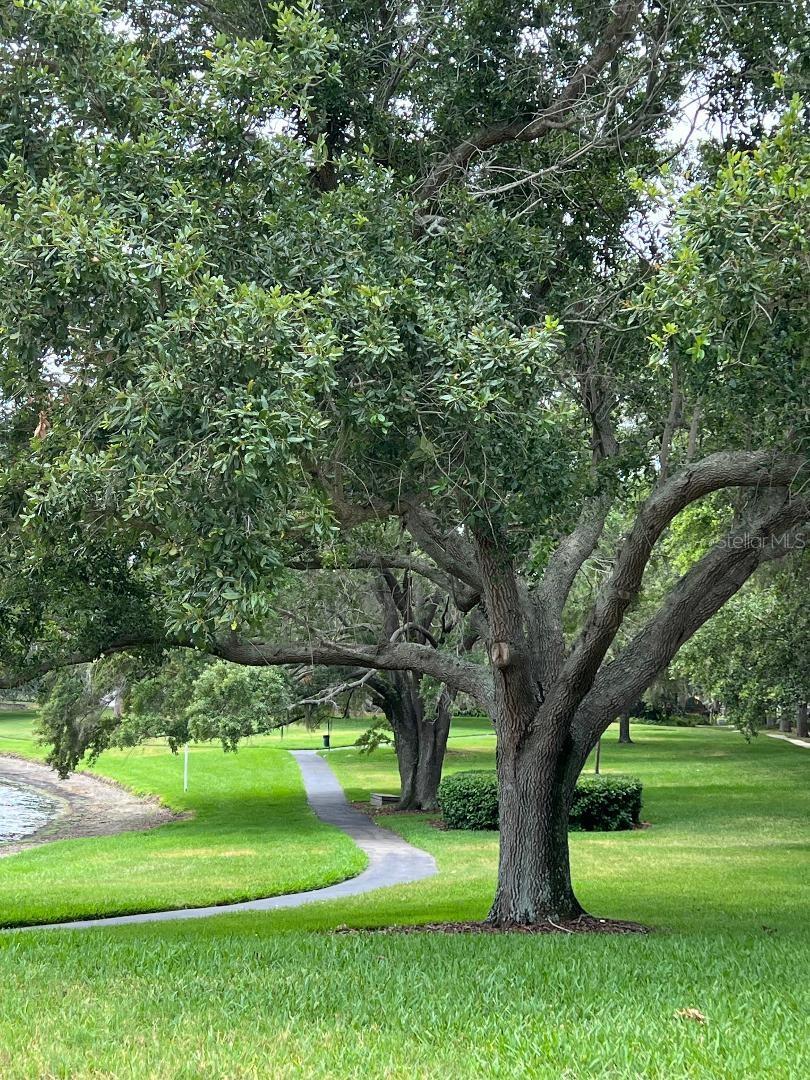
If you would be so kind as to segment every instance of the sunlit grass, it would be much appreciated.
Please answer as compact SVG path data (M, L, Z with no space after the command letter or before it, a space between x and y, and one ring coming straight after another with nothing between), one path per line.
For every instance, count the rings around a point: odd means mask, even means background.
M160 745L104 754L94 771L144 795L156 795L175 811L193 814L192 818L143 832L122 833L116 836L56 842L0 859L0 925L54 921L66 918L221 903L313 888L352 876L363 868L366 858L343 833L319 821L308 807L296 762L285 752L266 747L243 747L237 753L224 754L218 745L194 746L190 753L189 792L182 792L182 758ZM30 740L31 717L0 714L0 750L34 756L43 751Z
M797 1079L808 1074L807 947L792 936L701 934L639 938L364 936L274 932L271 921L256 916L220 919L210 923L69 934L16 935L0 942L0 1072L5 1080L32 1077L232 1078L367 1077L416 1078L538 1077L697 1080ZM676 1015L684 1009L699 1009L705 1024Z
M575 884L581 900L596 915L637 920L658 927L687 930L760 931L762 925L790 930L807 920L797 913L810 911L810 843L807 826L810 810L810 753L761 736L749 743L735 732L715 729L635 727L632 746L618 746L612 728L603 741L601 768L608 772L629 772L644 782L643 819L651 824L646 830L611 834L573 833L570 837ZM377 923L483 917L494 890L498 838L494 833L440 832L424 815L385 816L384 823L435 855L443 872L438 878L388 893L297 914L311 926L348 922ZM368 757L348 749L328 755L350 798L364 800L371 790L393 790L395 761L389 749ZM448 753L446 772L472 768L494 768L494 740L459 740Z

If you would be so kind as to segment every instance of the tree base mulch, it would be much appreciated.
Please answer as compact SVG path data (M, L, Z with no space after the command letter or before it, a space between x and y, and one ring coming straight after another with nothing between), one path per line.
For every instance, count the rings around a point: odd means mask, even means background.
M587 915L582 915L575 919L555 921L549 920L533 924L495 924L483 921L435 923L368 928L337 927L333 932L339 934L394 934L439 933L451 934L466 933L493 934L511 933L532 934L649 934L652 928L633 922L598 918Z
M453 831L441 817L429 821L429 825L439 831ZM629 829L615 831L632 831L645 830L653 827L651 822L639 822L632 825ZM606 830L591 830L594 832L598 832L604 835L611 835L610 831ZM476 831L487 833L497 832L499 830L486 829Z

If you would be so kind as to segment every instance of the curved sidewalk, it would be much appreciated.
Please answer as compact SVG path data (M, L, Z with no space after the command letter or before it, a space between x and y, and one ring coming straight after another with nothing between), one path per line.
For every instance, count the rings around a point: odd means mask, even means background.
M8 929L40 930L106 927L212 917L232 913L269 911L362 894L384 887L415 882L437 873L435 861L431 855L413 846L396 834L380 828L366 815L349 804L337 779L327 762L313 750L291 751L298 763L309 803L318 817L348 834L369 857L369 865L359 875L334 885L313 890L229 904L79 920Z

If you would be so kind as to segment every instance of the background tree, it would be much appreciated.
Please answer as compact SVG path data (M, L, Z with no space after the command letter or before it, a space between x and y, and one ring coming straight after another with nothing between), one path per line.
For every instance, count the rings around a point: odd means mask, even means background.
M356 641L383 647L399 641L413 642L462 655L476 646L479 624L475 608L467 615L456 606L474 600L427 559L409 550L396 530L384 539L390 553L379 567L379 557L362 551L344 555L336 565L333 559L308 558L293 564L297 572L284 591L276 594L275 610L281 624L264 631L275 637L303 636L314 643L350 633ZM303 664L296 672L297 697L292 716L300 715L301 709L340 707L346 712L367 702L382 713L386 721L372 725L359 744L371 751L392 736L401 779L400 809L435 809L456 691L416 671L379 671L363 666L337 666L315 669Z
M274 730L287 722L291 696L288 679L276 668L247 668L220 661L212 661L189 650L177 650L166 656L143 663L121 654L86 665L61 670L44 681L36 730L41 741L53 747L47 761L64 777L86 756L90 762L110 747L132 747L154 738L166 739L173 753L186 743L219 740L224 751L235 751L241 739ZM112 708L115 693L123 689L119 708Z
M806 570L801 559L797 557L784 565L759 574L695 635L678 656L675 669L684 674L708 696L720 705L728 718L747 734L776 722L772 719L781 714L788 722L801 716L810 695L810 624Z
M329 680L319 693L303 700L318 704L344 699L348 708L354 695L367 696L383 714L392 733L401 782L399 808L404 809L433 810L438 806L437 797L457 689L449 687L417 670L376 671L372 668L360 667L341 671L342 681ZM447 591L421 575L419 569L426 570L439 581L437 571L414 558L411 567L399 573L390 567L379 570L365 586L364 594L369 640L384 647L396 641L413 642L439 649L455 644L457 653L468 651L478 641L475 619L465 626ZM371 751L386 735L377 725L367 732L361 744Z

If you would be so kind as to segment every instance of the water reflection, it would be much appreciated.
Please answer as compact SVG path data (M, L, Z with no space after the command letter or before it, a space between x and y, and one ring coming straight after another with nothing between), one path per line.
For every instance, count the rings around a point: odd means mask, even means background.
M32 788L3 779L0 783L0 844L21 839L32 834L48 823L57 813L57 805L38 791Z

